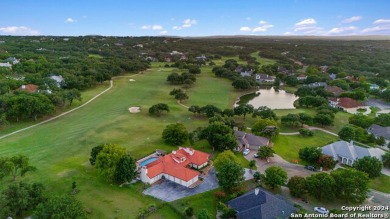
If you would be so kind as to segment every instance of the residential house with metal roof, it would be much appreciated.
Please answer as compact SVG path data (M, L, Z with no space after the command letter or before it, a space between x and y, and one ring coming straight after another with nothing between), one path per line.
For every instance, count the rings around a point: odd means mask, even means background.
M332 156L334 160L346 165L352 166L354 162L366 156L379 158L377 159L382 160L382 154L383 156L386 152L378 148L367 148L355 145L353 141L349 142L343 141L338 141L322 147L322 153L329 156Z
M294 207L293 203L285 199L280 195L276 195L269 192L261 188L257 188L253 190L228 202L228 206L236 211L236 217L240 219L274 219L278 218L285 219L289 218L292 213L296 212L296 208Z

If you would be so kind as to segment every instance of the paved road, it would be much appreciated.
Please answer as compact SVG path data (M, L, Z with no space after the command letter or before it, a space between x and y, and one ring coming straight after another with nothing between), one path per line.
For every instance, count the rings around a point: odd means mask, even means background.
M254 160L256 161L257 169L260 173L264 173L267 168L271 166L278 166L283 168L287 172L289 179L293 176L307 176L312 174L316 172L305 169L302 165L290 163L282 158L278 155L274 153L274 157L269 158L269 162L261 160L257 158L254 158L254 154L257 152L252 150L249 154L244 157L249 160Z

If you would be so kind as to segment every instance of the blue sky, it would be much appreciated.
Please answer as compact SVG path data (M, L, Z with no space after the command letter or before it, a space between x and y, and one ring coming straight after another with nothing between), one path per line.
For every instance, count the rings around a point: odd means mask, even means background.
M238 35L390 35L390 1L386 0L266 0L259 0L248 1L242 0L195 0L145 0L139 1L123 0L13 0L2 4L0 16L0 35L59 35L74 36L95 34L117 36L157 36L162 35L185 36Z

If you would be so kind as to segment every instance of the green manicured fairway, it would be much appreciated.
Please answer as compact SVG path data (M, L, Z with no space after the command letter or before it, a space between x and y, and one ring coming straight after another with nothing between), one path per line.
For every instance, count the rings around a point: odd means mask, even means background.
M298 155L299 149L306 147L321 147L332 142L336 141L338 138L332 135L330 135L320 131L314 131L314 137L303 137L300 135L296 135L290 136L280 135L274 140L274 144L273 148L276 154L280 155L281 157L290 162L294 160L300 160Z
M251 53L251 56L256 58L258 62L260 62L261 65L265 65L274 64L276 63L276 60L272 59L263 58L258 55L259 54L258 50L257 52Z
M161 134L166 125L177 122L183 123L190 131L200 126L207 126L208 119L193 118L192 114L185 108L177 104L175 99L168 94L175 86L169 85L166 81L167 75L172 72L172 68L157 67L134 77L135 82L130 82L128 77L122 77L114 80L114 87L94 101L82 108L58 119L31 129L0 140L0 154L4 156L18 154L24 154L30 157L31 163L39 169L35 172L27 174L25 180L42 182L46 185L50 193L55 194L69 192L72 182L76 181L80 192L75 196L83 202L84 206L92 211L91 218L109 218L113 217L124 218L137 216L140 208L161 202L150 197L142 195L141 185L122 188L110 183L99 177L94 167L90 166L88 159L92 147L104 142L115 143L125 146L133 157L140 158L153 152L157 149L169 151L178 148L162 143ZM195 85L187 91L190 97L188 103L200 105L213 104L226 109L234 96L229 80L216 78L206 69L199 77ZM160 102L167 103L171 112L159 118L148 116L148 107ZM196 144L196 148L211 152L206 143L201 141ZM130 114L128 108L132 106L141 106L141 112L136 114ZM172 218L173 211L161 210L163 218ZM96 93L91 90L84 93L85 100ZM0 185L0 189L9 183L8 178ZM159 211L152 217L159 217Z
M382 174L382 175L371 180L369 187L373 189L381 192L390 193L390 176L389 176Z
M75 100L73 102L71 106L70 106L65 109L60 108L56 109L56 111L53 116L58 115L66 111L70 110L79 106L83 104L89 100L109 87L109 82L105 82L102 84L98 84L95 88L86 90L81 92L82 99L81 101ZM0 127L0 136L7 134L12 132L35 124L42 121L46 120L48 117L42 117L44 118L40 118L36 121L31 120L17 123L12 123L9 125Z
M95 58L99 59L104 58L100 55L96 54L89 54L88 57L91 58Z

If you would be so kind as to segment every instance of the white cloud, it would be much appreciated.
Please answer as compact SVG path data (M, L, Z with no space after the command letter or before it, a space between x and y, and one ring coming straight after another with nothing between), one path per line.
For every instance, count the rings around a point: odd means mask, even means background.
M295 24L294 26L297 27L308 26L315 25L318 23L314 20L316 19L310 18L303 20Z
M374 26L376 27L367 28L362 31L363 33L380 34L390 34L390 26Z
M160 35L164 35L168 33L168 31L164 30L159 33Z
M10 26L8 27L0 27L0 33L6 34L9 35L37 35L40 33L36 30L34 30L29 27L23 26Z
M350 23L358 21L362 19L362 16L352 16L354 17L347 18L341 21L341 23Z
M164 28L160 25L153 25L152 28L152 30L161 30Z
M362 30L362 33L371 34L390 34L390 19L379 19L377 20L372 23L376 26L372 27L370 27Z
M261 24L261 26L259 26L252 28L245 26L241 27L240 30L242 32L254 32L252 33L260 32L264 32L268 30L270 28L274 27L274 25L270 24L266 21L259 21L259 24Z
M247 22L248 21L252 20L252 18L250 17L246 17Z
M72 18L68 18L64 21L67 23L73 23L78 21Z
M141 29L146 30L161 30L164 28L160 25L145 25L141 27Z
M274 27L274 26L270 24L265 24L267 25L260 26L253 29L253 32L264 32L268 30L270 28Z
M374 20L373 24L390 24L390 19L380 19L375 21Z
M184 20L182 27L185 28L191 27L192 25L196 25L197 23L197 21L193 19L188 19Z
M180 30L184 28L188 28L192 27L192 26L197 24L197 21L194 19L187 19L185 20L184 20L182 25L180 26L173 26L172 29L176 30Z
M88 17L85 15L81 17L84 19L86 19Z
M293 30L295 34L314 35L322 35L326 33L323 29L322 27L318 27L317 24L316 20L312 18L308 18L308 19L303 20L295 24L294 25Z
M358 28L354 26L349 26L347 27L340 27L332 28L329 32L328 30L328 34L333 35L341 34L346 35L358 34L357 33Z
M246 27L242 27L241 26L240 31L244 32L248 32L252 31L250 27L248 27L244 26Z

